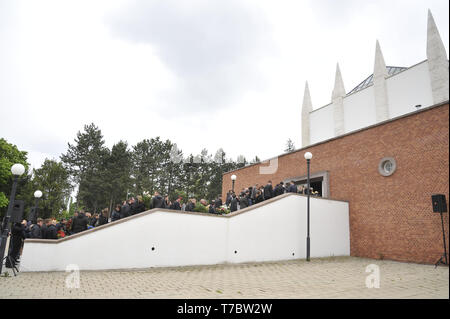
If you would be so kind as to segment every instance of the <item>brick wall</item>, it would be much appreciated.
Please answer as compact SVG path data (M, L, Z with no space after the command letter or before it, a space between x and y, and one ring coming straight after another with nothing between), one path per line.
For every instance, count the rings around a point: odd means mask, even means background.
M306 175L306 162L303 156L309 150L313 155L311 162L311 172L329 171L330 199L349 200L350 208L350 227L351 255L355 256L434 264L443 252L441 220L439 214L432 212L431 195L435 193L445 194L448 204L449 192L449 104L443 104L327 141L278 157L278 169L274 174L266 175L259 174L259 165L265 166L269 164L259 164L223 174L222 196L231 188L231 174L237 175L235 187L237 191L256 183L265 185L269 179L275 184L287 178ZM397 164L397 170L390 176L386 177L379 175L378 166L382 157L393 157ZM448 213L444 213L447 247L449 248Z

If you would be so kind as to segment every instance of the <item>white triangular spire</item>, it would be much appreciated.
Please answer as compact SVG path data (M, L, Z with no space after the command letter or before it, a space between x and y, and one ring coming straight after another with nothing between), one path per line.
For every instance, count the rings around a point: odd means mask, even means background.
M307 80L305 83L304 96L303 95L302 113L308 112L306 113L310 114L308 113L312 111L312 103L309 88Z
M309 115L312 110L312 103L309 88L308 83L306 80L303 99L302 110L302 147L304 147L308 145L310 145L310 115Z
M389 112L388 97L387 90L386 79L388 75L385 62L380 46L378 39L376 42L375 58L373 76L376 117L376 122L381 122L389 119Z
M385 62L382 51L381 50L380 45L378 40L376 40L375 62L374 65L374 77L381 76L386 77L389 75L388 74Z
M339 63L337 63L336 68L335 83L334 88L332 94L332 100L333 100L338 97L344 97L345 95L345 91L344 84L342 78L341 72L339 67Z
M335 137L345 133L344 116L344 109L343 100L345 96L345 90L340 69L338 62L336 68L335 83L334 88L332 93L333 115L334 121L334 125Z
M434 104L449 100L449 82L448 63L446 51L433 17L431 11L428 9L427 36L427 54L428 64L431 82L433 100Z

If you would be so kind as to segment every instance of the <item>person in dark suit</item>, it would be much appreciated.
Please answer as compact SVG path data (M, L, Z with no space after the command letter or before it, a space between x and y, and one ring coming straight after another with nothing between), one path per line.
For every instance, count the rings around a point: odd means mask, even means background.
M42 233L41 229L43 222L42 218L37 218L37 222L36 224L32 224L31 229L30 239L31 238L43 239L42 238Z
M52 219L46 219L47 230L45 235L45 239L58 239L57 234L57 229L55 224L54 224Z
M98 225L100 226L108 223L108 220L109 208L104 208L102 211L98 221Z
M135 209L136 213L137 214L145 211L145 206L142 196L138 195L137 198L136 204L137 202L137 204Z
M233 193L232 196L230 203L230 212L238 211L237 210L237 205L238 201L236 197L236 194Z
M284 188L282 184L281 185L282 181L281 183L276 185L273 192L274 193L274 197L278 196L284 193Z
M270 179L264 188L264 200L270 199L270 198L274 197L274 193L272 185L272 181L271 183Z
M171 210L172 209L177 210L181 210L181 206L180 201L181 203L181 197L178 197L173 203Z
M12 226L11 233L11 240L10 247L13 247L12 248L9 252L10 257L12 257L12 261L15 265L18 261L20 253L20 248L21 250L23 243L24 238L25 240L25 228L26 222L25 220L21 223L17 222Z
M245 193L243 192L242 192L239 198L239 203L240 209L243 209L248 207L249 205L248 199Z
M296 193L298 192L297 187L294 182L295 181L291 181L290 186L289 184L288 192L292 193Z
M219 194L218 199L215 200L215 208L220 208L223 204L222 200L222 196L220 195Z
M121 204L117 204L111 215L111 222L113 222L120 219Z
M195 198L191 198L186 206L185 211L191 211L193 212L195 208L196 204L196 200Z
M212 200L208 208L208 212L212 214L216 214L215 207L215 200Z
M152 208L165 208L165 203L163 198L160 194L159 192L155 191L154 196L152 199Z
M72 233L78 233L82 231L86 230L89 222L88 218L85 215L82 211L78 213L76 217L73 218L72 225ZM46 234L43 233L43 238L45 238Z
M121 208L120 215L120 219L125 218L131 215L131 208L127 201L124 201Z

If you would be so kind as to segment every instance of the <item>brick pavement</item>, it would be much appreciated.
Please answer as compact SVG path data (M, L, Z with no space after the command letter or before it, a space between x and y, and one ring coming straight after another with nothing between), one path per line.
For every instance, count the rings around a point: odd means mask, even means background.
M66 278L71 274L62 272L19 273L18 277L0 277L0 298L79 298L83 299L102 298L200 298L216 299L227 298L286 298L290 299L323 298L331 299L340 298L357 299L376 298L449 298L449 267L417 264L352 257L333 257L327 258L313 259L309 262L297 260L274 262L217 265L104 271L81 271L80 276L80 288L66 288ZM366 288L366 278L374 273L366 272L366 267L371 264L379 266L380 280L380 288Z

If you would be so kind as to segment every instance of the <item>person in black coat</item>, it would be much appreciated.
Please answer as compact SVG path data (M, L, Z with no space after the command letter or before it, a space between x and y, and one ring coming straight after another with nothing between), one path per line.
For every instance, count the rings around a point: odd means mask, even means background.
M264 200L270 199L270 198L274 197L274 193L271 180L270 182L269 180L267 184L264 188Z
M240 197L239 200L240 209L243 209L248 207L249 206L248 199L245 193L243 192Z
M51 219L47 219L46 222L47 228L46 235L45 239L58 239L57 234L57 230L56 225L54 225L52 220Z
M152 208L165 208L165 202L160 193L156 191L154 194L154 197L152 199Z
M264 201L264 199L261 191L259 189L257 192L256 190L255 199L255 204L259 203Z
M223 205L222 200L222 196L220 195L219 194L218 199L215 200L215 207L216 209L221 207Z
M194 211L196 204L196 200L195 198L191 198L189 201L189 202L186 206L185 211Z
M235 194L234 195L233 193L232 198L230 202L230 212L238 211L237 210L237 205L238 201Z
M144 202L141 196L137 196L136 206L135 208L136 214L140 213L145 211L145 207Z
M113 222L120 219L121 204L117 204L111 215L111 222Z
M109 210L108 208L104 208L101 213L98 220L98 226L100 226L108 223L108 214Z
M171 209L176 210L181 210L181 206L180 201L181 203L181 198L176 198L178 199L174 201Z
M212 201L209 206L208 211L208 212L212 214L216 214L215 205L215 200L212 200Z
M127 201L124 201L122 207L121 206L120 216L121 220L123 218L129 217L131 214L131 208Z
M232 198L232 192L231 190L227 193L226 198L226 206L229 206L231 202Z
M297 185L295 185L295 184L292 180L291 183L288 189L288 192L295 193L297 193L298 192Z
M31 238L43 239L42 234L41 228L43 223L43 222L42 218L38 218L37 220L37 224L35 224L31 225L30 230L31 228L30 237Z
M11 230L11 242L10 244L11 250L9 250L9 256L11 257L14 264L18 261L21 247L22 247L23 241L25 238L25 229L26 221L21 222L23 223L14 223Z
M72 233L79 233L79 232L87 230L88 222L89 222L87 217L85 216L84 212L79 212L75 218L75 215L72 221Z

